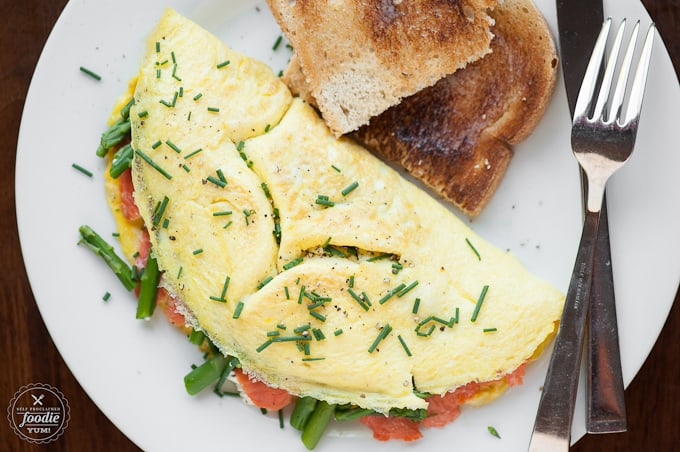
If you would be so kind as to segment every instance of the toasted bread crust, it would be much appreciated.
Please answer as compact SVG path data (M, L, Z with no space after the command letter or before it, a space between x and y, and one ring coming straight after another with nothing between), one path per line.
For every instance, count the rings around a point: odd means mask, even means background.
M493 22L486 10L496 5L496 0L268 0L271 10L294 48L308 85L327 124L338 135L353 131L405 97L433 84L437 81L487 54L492 36L490 28Z

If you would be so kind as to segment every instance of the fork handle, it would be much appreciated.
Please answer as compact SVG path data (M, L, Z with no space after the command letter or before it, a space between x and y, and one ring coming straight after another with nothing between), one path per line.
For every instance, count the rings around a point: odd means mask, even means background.
M580 363L591 288L595 247L599 222L599 212L588 209L585 215L582 233L575 263L565 301L564 307L542 393L529 448L529 452L565 452L569 450L573 416L579 376Z
M589 433L609 433L626 431L627 427L623 379L622 374L612 270L607 211L605 199L602 209L597 237L588 325L587 381L588 386L586 429Z

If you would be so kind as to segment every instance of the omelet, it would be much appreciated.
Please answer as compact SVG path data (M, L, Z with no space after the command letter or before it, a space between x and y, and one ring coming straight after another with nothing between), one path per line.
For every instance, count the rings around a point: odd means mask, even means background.
M266 65L231 49L198 25L168 8L148 40L130 110L134 155L132 170L136 204L150 232L152 250L163 273L163 286L182 301L182 310L192 326L203 331L224 353L238 358L245 372L273 387L338 404L350 403L386 414L391 408L426 409L427 403L419 394L444 394L470 382L494 381L527 363L555 332L565 297L556 288L528 272L515 257L489 244L436 200L348 138L335 138L312 107L294 96Z

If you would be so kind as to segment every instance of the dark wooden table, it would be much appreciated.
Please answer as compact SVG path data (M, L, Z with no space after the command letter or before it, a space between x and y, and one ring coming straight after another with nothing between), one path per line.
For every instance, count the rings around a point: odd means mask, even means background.
M0 418L0 451L60 450L77 451L103 450L132 451L137 449L97 408L78 384L57 351L46 330L36 306L25 272L17 236L14 194L14 163L19 123L28 87L39 55L51 29L67 0L0 0L0 15L5 23L0 29L0 139L5 164L0 165L0 224L0 260L2 267L0 279L0 405L3 414L13 395L21 386L34 382L46 383L61 389L71 405L71 419L65 434L48 446L33 445L21 440L10 430L7 420ZM626 392L629 429L628 433L585 437L572 449L577 452L604 451L651 451L660 452L680 450L680 359L677 351L680 343L680 296L676 296L676 302L664 329L646 362ZM680 0L643 0L644 4L656 22L673 60L676 71L680 75Z

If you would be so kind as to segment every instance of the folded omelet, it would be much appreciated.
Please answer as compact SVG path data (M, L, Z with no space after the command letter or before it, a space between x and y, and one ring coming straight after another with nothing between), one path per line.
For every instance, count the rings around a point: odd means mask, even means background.
M487 243L442 205L350 139L336 139L312 108L291 93L267 66L230 49L206 31L169 8L148 40L131 108L135 201L150 232L152 249L163 272L163 286L181 300L188 322L205 332L224 354L236 356L246 372L274 387L334 403L351 403L386 413L391 407L424 408L428 403L414 392L443 394L467 383L494 381L526 363L555 332L564 297L556 288L530 274L515 258Z

